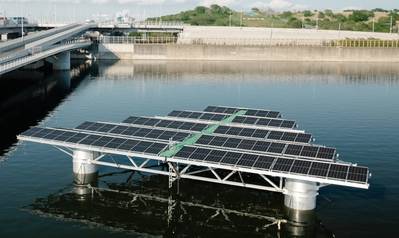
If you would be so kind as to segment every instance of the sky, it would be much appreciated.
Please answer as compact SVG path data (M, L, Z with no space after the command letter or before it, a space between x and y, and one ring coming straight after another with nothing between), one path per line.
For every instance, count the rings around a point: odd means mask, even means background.
M200 5L208 5L215 4L224 5L240 11L247 11L254 7L263 8L270 8L277 11L313 9L332 9L337 11L347 9L370 9L377 8L392 9L399 8L399 0L0 0L0 14L8 16L23 15L31 19L47 22L59 22L80 21L88 19L97 19L114 18L118 13L127 12L137 19L143 19L150 17L175 13L193 8Z

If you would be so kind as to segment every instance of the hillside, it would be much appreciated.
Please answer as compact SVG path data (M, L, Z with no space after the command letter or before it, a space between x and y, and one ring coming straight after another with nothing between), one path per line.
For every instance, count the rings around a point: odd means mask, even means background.
M259 27L299 28L312 28L336 30L371 31L380 32L398 32L399 20L399 10L396 9L388 11L383 9L365 10L352 10L341 12L334 12L330 10L318 11L311 11L309 10L297 12L274 12L270 10L265 10L254 8L249 12L239 12L224 6L213 5L209 7L199 6L192 10L184 11L177 14L164 16L157 18L150 18L147 20L177 21L181 21L187 24L193 25L214 26L236 26Z

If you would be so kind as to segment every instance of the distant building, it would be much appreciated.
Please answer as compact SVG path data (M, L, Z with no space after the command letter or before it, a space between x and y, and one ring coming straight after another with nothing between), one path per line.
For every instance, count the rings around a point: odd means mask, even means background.
M23 21L23 24L29 24L29 22L27 18L23 17L10 17L9 20L10 23L15 24L21 25Z

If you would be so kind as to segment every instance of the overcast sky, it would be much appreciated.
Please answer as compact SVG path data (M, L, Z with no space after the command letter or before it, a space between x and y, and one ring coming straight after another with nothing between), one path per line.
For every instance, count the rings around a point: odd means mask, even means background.
M136 18L141 19L151 16L174 13L192 8L199 5L207 5L214 4L225 5L237 10L248 10L253 7L270 8L278 11L289 10L316 9L330 9L339 10L351 8L352 9L364 9L381 8L390 9L399 8L399 0L0 0L0 13L7 16L16 15L24 15L39 20L52 21L56 20L61 21L83 20L100 16L114 17L117 12L127 11Z

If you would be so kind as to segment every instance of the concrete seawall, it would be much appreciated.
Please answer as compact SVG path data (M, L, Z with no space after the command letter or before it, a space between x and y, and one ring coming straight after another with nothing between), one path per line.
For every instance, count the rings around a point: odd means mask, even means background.
M120 59L143 60L238 60L275 61L307 61L330 62L399 62L399 48L351 48L329 47L301 46L291 47L293 46L280 46L276 47L264 46L239 46L217 45L200 45L178 44L99 44L97 59Z

